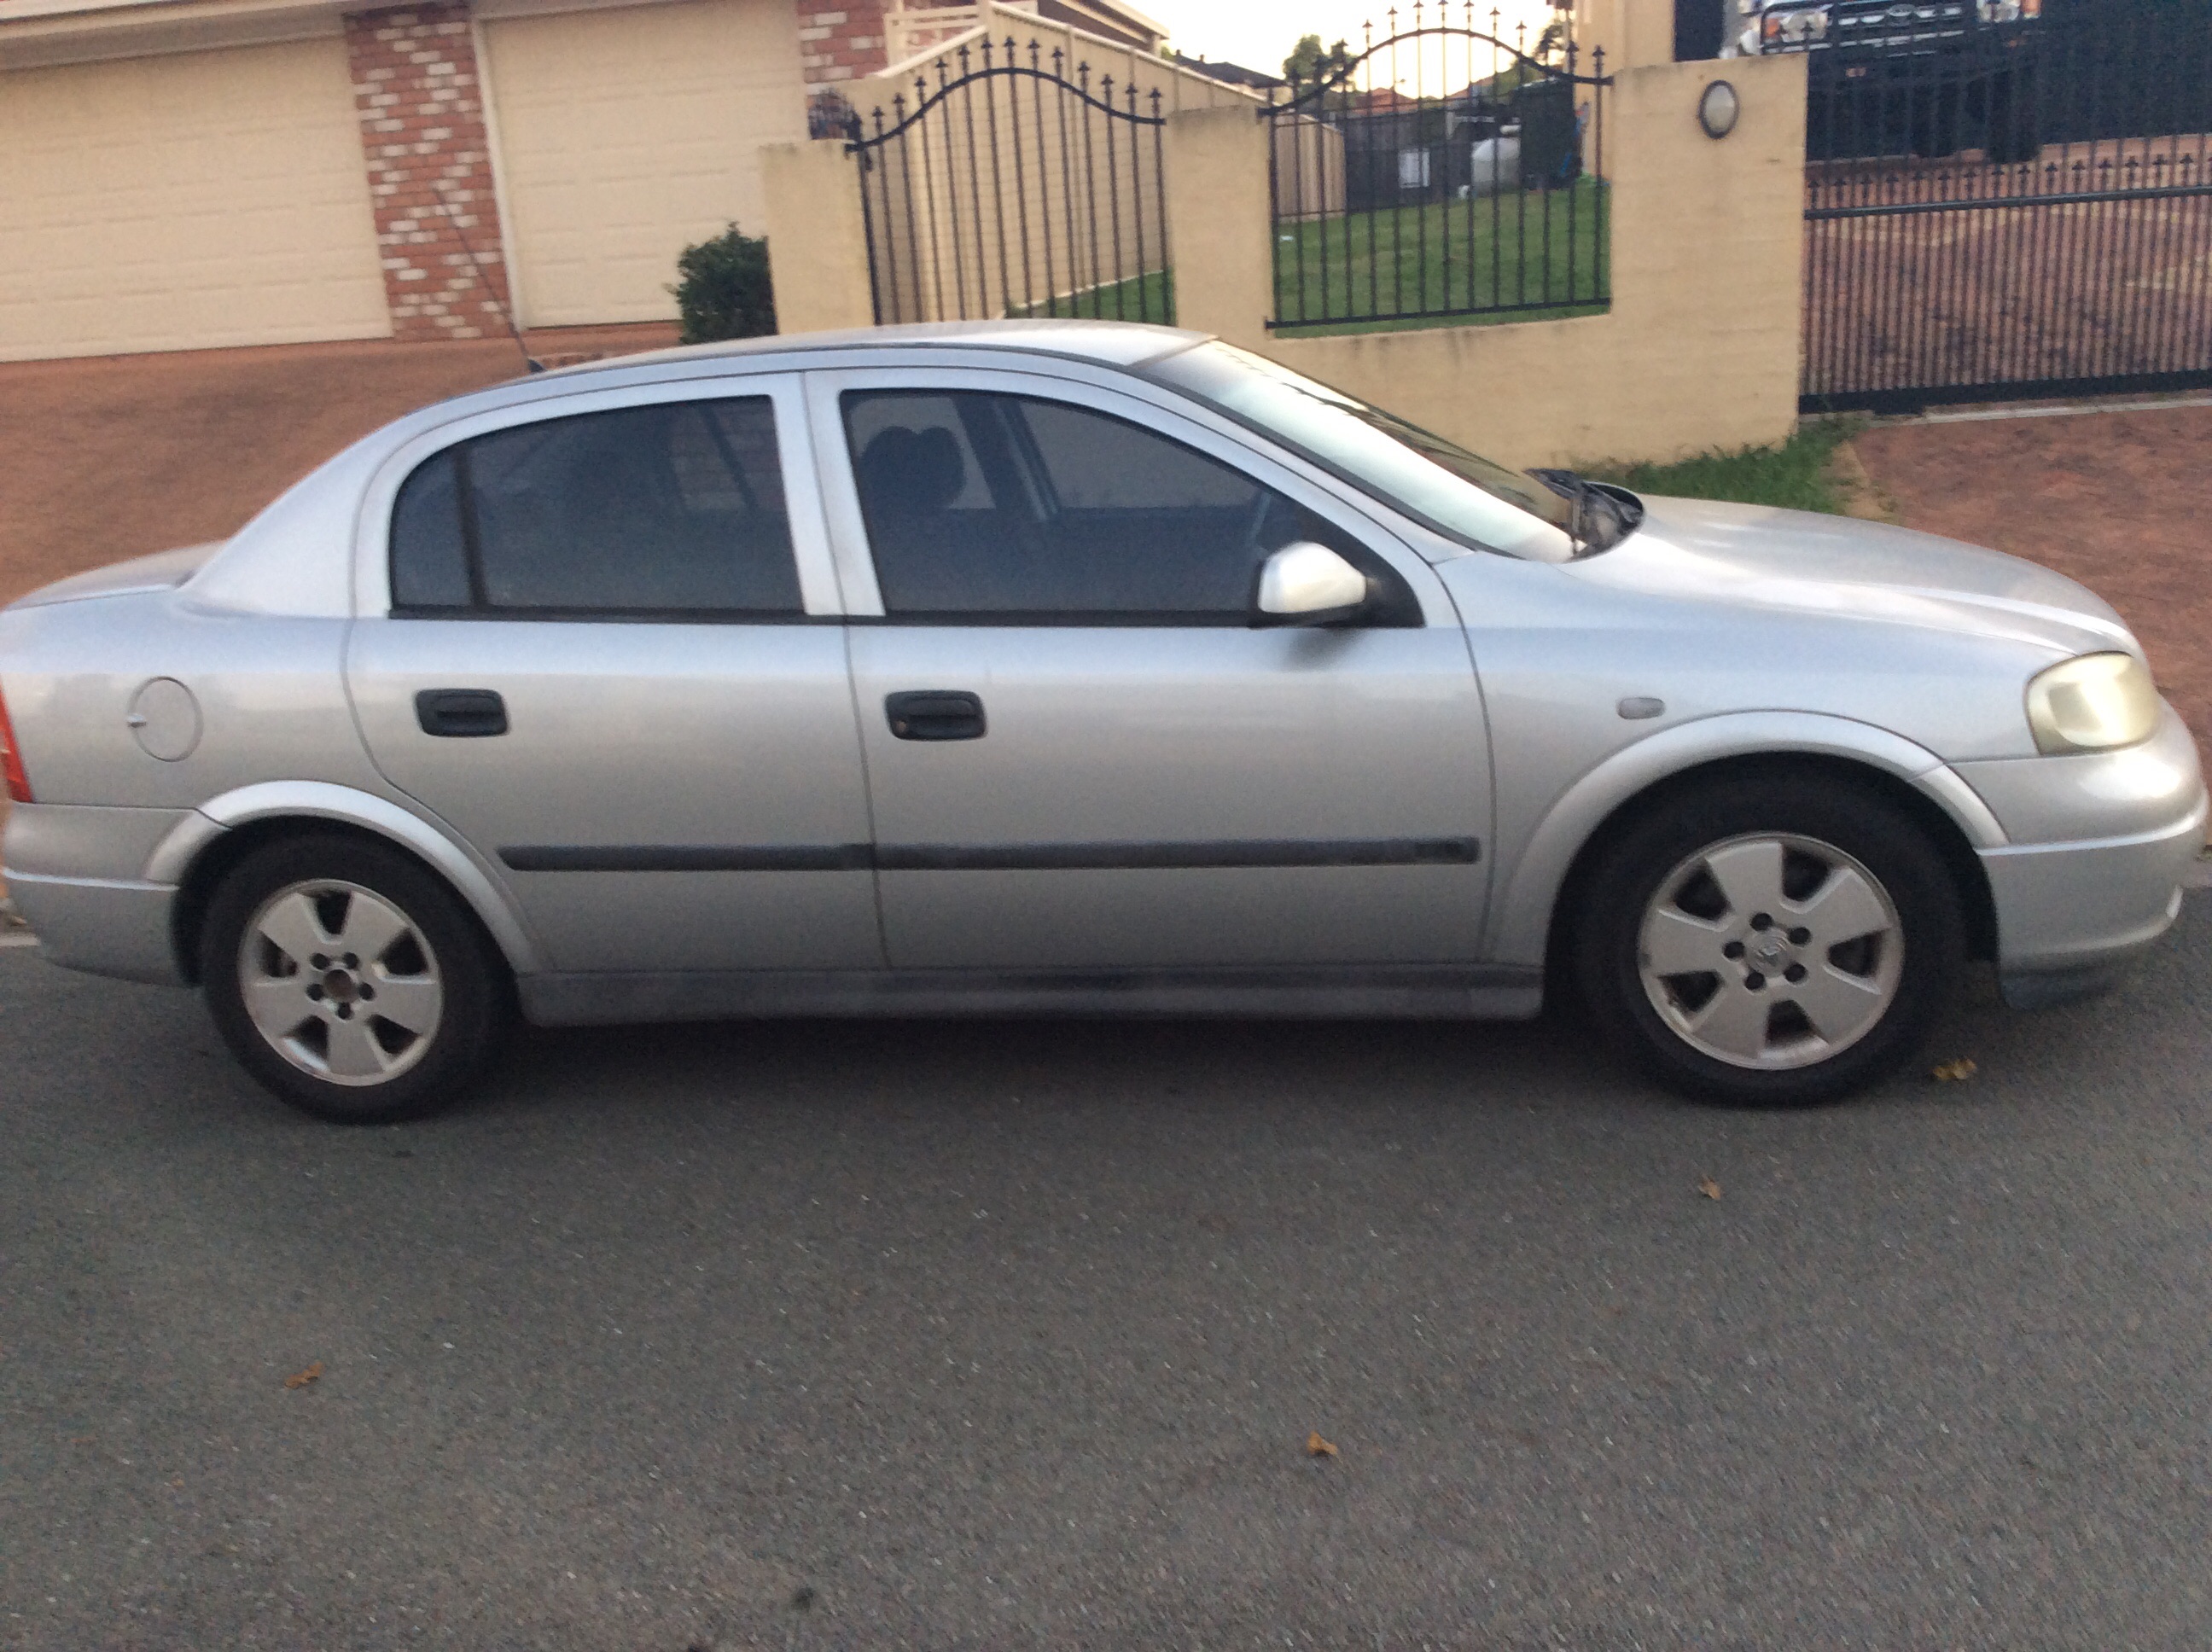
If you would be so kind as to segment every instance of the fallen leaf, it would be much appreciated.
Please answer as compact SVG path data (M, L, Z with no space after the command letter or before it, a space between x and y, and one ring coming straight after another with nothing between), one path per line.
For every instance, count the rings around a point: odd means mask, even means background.
M1937 1083L1963 1082L1973 1077L1978 1070L1977 1063L1971 1059L1961 1058L1940 1064L1931 1070L1930 1078Z
M305 1370L284 1378L284 1386L289 1389L299 1389L317 1382L325 1373L325 1365L319 1360Z
M1317 1457L1336 1458L1340 1455L1338 1447L1324 1438L1316 1431L1310 1433L1307 1448L1310 1456Z
M1722 1198L1722 1190L1720 1185L1709 1176L1701 1179L1698 1187L1699 1193L1710 1200L1717 1200Z

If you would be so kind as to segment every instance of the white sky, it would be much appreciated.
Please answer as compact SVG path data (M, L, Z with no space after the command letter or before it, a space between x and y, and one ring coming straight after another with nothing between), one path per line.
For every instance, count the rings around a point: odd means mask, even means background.
M1392 0L1134 0L1139 9L1170 30L1170 45L1189 55L1234 61L1249 68L1275 74L1301 35L1320 33L1325 45L1344 38L1359 51L1364 23L1373 21L1378 41L1389 33L1384 15ZM1479 0L1475 27L1488 32L1488 9L1495 3L1502 15L1498 33L1510 42L1516 21L1526 21L1531 47L1539 29L1553 15L1542 0ZM1448 5L1424 4L1421 21L1433 25L1446 10L1453 26L1464 26L1467 15L1463 0ZM1399 29L1412 27L1412 0L1398 4ZM1464 62L1455 47L1450 55L1455 75L1463 71Z

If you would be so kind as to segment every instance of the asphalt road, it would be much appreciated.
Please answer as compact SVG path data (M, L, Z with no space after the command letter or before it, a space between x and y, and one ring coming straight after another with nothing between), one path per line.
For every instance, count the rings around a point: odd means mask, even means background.
M2193 1648L2212 1645L2212 896L2195 896L2179 934L2114 997L2034 1017L2006 1015L1978 981L1929 1054L1980 1063L1964 1084L1911 1077L1855 1104L1794 1114L1682 1106L1614 1070L1571 1027L816 1023L532 1036L477 1104L426 1126L347 1132L290 1116L234 1072L191 997L68 976L25 949L0 951L0 1646L47 1648L1332 1647Z

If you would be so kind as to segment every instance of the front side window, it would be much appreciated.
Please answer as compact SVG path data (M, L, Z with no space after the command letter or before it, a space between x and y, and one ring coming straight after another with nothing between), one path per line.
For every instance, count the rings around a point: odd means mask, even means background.
M1512 471L1394 416L1245 350L1212 341L1152 363L1145 371L1153 377L1321 464L1353 485L1462 543L1532 560L1564 562L1577 555L1574 507L1569 500L1531 477Z
M895 616L959 616L1006 623L1025 616L1058 623L1243 624L1250 611L1261 565L1271 551L1300 538L1325 542L1370 573L1381 592L1376 623L1419 623L1418 603L1387 565L1314 514L1234 468L1131 422L1062 402L981 392L887 390L848 392L842 399L846 433L886 614Z
M390 540L393 609L401 612L479 611L550 616L795 616L803 611L768 397L664 404L540 421L460 442L423 462L403 484L392 513Z

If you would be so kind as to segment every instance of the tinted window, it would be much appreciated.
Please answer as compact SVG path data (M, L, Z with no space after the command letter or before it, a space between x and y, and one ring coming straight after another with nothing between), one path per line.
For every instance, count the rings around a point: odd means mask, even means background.
M390 533L392 601L395 607L410 608L466 606L471 599L457 483L458 460L451 448L419 465L403 485L394 507Z
M595 614L746 613L797 614L801 608L769 399L754 398L676 403L544 421L477 438L427 461L404 484L393 513L391 547L394 604L404 608L452 608L471 604L493 610Z
M1297 507L1235 469L1130 422L1072 405L1027 398L970 392L860 392L846 395L842 409L885 610L892 615L1079 616L1241 624L1249 612L1261 563L1269 552L1299 538L1322 539L1376 571L1376 559Z

